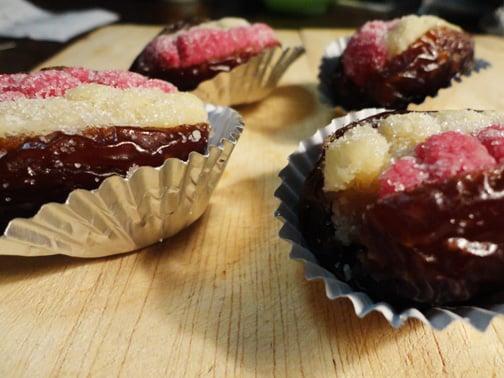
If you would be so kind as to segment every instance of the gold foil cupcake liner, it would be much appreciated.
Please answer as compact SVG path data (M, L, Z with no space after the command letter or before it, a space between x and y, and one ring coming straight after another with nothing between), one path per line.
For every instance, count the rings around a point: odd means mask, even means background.
M489 300L473 301L469 305L435 306L421 305L399 308L393 303L375 300L365 292L353 287L320 264L315 254L308 246L300 230L298 216L300 195L306 178L312 172L320 157L324 140L340 128L352 123L380 113L387 110L374 108L349 113L342 117L333 119L331 123L318 131L311 137L301 141L297 150L289 156L288 165L280 172L281 184L275 193L275 197L279 199L280 203L275 215L283 224L278 236L292 244L290 258L302 262L304 266L305 278L310 281L319 280L324 283L327 297L332 300L343 298L349 299L352 303L357 316L362 318L372 312L380 312L393 328L401 327L409 318L417 319L437 330L442 330L456 320L463 320L479 331L485 331L494 317L504 314L504 303L501 292L497 294Z
M272 90L276 87L280 79L290 65L304 53L305 49L299 45L295 47L279 47L268 49L264 52L251 58L245 63L237 66L227 72L221 72L213 78L203 82L192 92L206 102L226 106L253 103L261 100L269 95Z
M161 167L139 167L126 177L114 176L107 179L95 190L75 190L71 192L66 202L62 204L50 203L43 206L34 217L28 219L16 218L10 222L0 240L0 254L7 255L38 256L60 254L86 258L93 258L129 252L148 246L171 236L193 223L203 214L208 205L210 197L219 180L244 127L241 116L235 111L229 108L206 105L212 130L207 154L203 155L196 152L191 152L187 161L174 158L167 159Z

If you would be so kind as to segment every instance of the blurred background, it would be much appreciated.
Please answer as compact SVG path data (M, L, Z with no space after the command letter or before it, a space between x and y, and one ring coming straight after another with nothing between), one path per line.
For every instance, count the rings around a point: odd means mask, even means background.
M504 35L504 0L498 0L356 0L248 0L240 1L218 0L114 0L99 1L83 0L34 0L29 2L47 11L57 13L100 7L116 14L119 22L150 24L165 24L182 18L193 17L218 18L225 16L241 16L253 21L264 21L276 28L304 28L308 27L321 28L354 28L371 19L388 19L411 13L426 14L435 14L460 25L465 29L474 33L490 33ZM26 38L11 38L7 35L0 37L0 72L12 72L28 70L57 52L77 38L82 37L82 34L67 41L59 42ZM16 7L16 0L0 0L0 25Z

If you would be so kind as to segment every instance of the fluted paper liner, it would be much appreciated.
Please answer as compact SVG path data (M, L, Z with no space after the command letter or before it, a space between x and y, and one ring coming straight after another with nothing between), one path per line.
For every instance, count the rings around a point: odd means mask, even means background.
M57 254L62 254L79 257L92 258L128 252L150 245L175 234L198 219L206 210L211 195L220 178L243 128L243 123L239 114L232 109L207 105L209 120L213 130L209 142L209 146L206 156L192 151L187 162L174 158L167 159L161 167L140 167L127 177L114 176L106 179L96 190L73 190L64 204L50 203L43 206L33 218L25 219L17 218L11 221L0 239L0 254L7 255L39 256Z
M350 113L343 117L334 119L327 127L318 130L312 137L300 142L298 149L290 155L288 165L280 172L281 186L276 190L275 195L281 202L275 214L284 224L279 233L281 238L290 242L292 246L290 258L304 263L305 276L306 280L320 280L324 282L326 294L329 299L347 298L352 302L356 314L361 318L374 311L381 313L393 327L400 327L407 319L412 318L418 319L436 329L440 330L446 327L455 320L461 319L467 322L480 331L484 331L496 315L504 313L504 301L487 305L470 306L441 306L433 307L425 306L412 307L399 311L392 304L384 302L375 302L367 293L356 290L319 264L315 255L307 245L299 228L298 213L298 205L302 187L307 177L314 168L320 157L323 141L341 127L385 111L385 109L367 109Z
M350 39L350 37L341 37L331 42L325 49L319 67L319 85L318 87L322 102L334 106L338 105L334 97L332 89L330 85L331 81L330 77L337 67L339 62L339 60L347 46Z
M330 84L331 82L331 76L338 65L339 60L346 48L351 37L340 37L333 41L328 45L326 47L323 54L319 68L319 85L318 87L322 102L332 106L338 106L338 102L334 97L333 91ZM490 63L482 59L475 58L474 63L474 67L468 72L461 73L464 76L469 76L474 72L478 73L480 71L489 67ZM450 81L461 81L461 76L456 76ZM424 98L430 97L429 95ZM445 88L439 88L438 90Z
M228 72L221 72L213 78L202 82L193 92L205 102L226 106L252 103L261 100L269 95L272 90L277 86L279 80L291 64L300 56L305 52L304 48L300 46L294 47L279 47L268 49L262 53L249 59L248 61L235 67Z

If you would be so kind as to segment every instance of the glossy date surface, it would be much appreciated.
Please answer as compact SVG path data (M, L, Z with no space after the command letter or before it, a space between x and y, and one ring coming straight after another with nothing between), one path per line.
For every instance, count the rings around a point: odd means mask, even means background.
M358 235L349 246L337 239L333 218L332 204L342 194L334 193L328 194L323 191L323 180L324 149L319 161L304 183L299 205L299 221L303 236L321 264L343 280L348 281L343 271L343 265L351 266L352 273L351 284L366 291L378 299L404 304L409 301L430 304L461 303L501 291L504 287L504 167L488 171L457 176L443 182L424 185L413 190L398 193L379 199L371 199L355 222L359 230ZM380 114L339 129L328 139L327 143L344 135L346 131L363 123L369 123L375 127L381 118L400 111Z
M190 91L196 89L201 82L211 79L222 72L229 72L235 67L244 63L257 54L243 53L231 58L214 62L207 62L206 63L188 67L168 68L161 67L145 69L139 63L138 57L133 63L129 70L148 77L167 81L173 84L181 91Z
M397 294L420 302L445 303L465 301L476 295L504 288L504 179L503 168L492 171L452 178L445 183L426 185L411 191L403 192L381 199L369 206L363 216L362 240L367 249L362 258L364 267L376 281L395 283Z
M89 128L78 134L69 134L59 131L44 136L12 137L0 139L0 228L3 230L12 218L33 216L43 204L50 202L64 202L71 191L78 188L88 190L97 188L104 179L113 175L125 176L131 168L138 166L160 166L168 158L187 160L189 153L193 151L205 153L207 148L209 129L207 123L166 128L144 128L121 126L98 128Z
M414 43L405 51L391 59L380 72L374 73L363 87L357 86L344 72L342 63L340 59L330 79L330 86L335 104L342 106L349 110L370 107L385 107L397 109L405 109L409 103L422 103L427 96L435 96L439 89L449 86L452 79L471 70L474 64L474 42L468 34L445 28L437 28L428 32Z

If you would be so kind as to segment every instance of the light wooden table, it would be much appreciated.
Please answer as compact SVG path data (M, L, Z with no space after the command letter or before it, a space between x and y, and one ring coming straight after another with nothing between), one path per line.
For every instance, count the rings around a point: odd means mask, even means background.
M379 314L372 314L363 319L356 318L350 301L328 301L321 283L309 283L304 280L302 265L288 259L289 245L276 236L280 225L273 216L277 203L272 194L279 183L277 174L300 139L307 137L330 120L334 111L318 103L316 76L321 52L331 39L347 32L324 30L280 31L285 43L304 44L308 53L292 67L277 90L260 104L239 108L246 120L246 129L204 216L190 228L162 244L137 253L89 261L57 256L45 258L0 257L0 376L7 376L233 376L429 376L440 375L487 376L504 374L504 318L497 318L483 335L459 322L437 333L418 321L411 321L399 330L393 330ZM94 68L126 68L139 50L157 32L159 28L122 25L104 28L75 44L43 65L79 65ZM477 37L477 54L493 63L492 68L440 93L437 98L428 100L419 108L428 109L469 107L484 108L504 108L504 41L494 37Z

